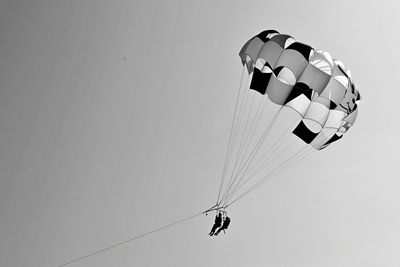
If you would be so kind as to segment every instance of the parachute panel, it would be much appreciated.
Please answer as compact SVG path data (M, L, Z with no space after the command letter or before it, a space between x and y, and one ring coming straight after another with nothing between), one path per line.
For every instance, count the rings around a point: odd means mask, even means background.
M298 52L299 51L286 49L281 54L275 65L275 67L285 67L290 69L294 75L296 80L298 80L308 64L308 61Z
M287 98L292 90L294 86L288 84L281 81L274 75L272 75L269 81L267 88L267 94L269 99L274 103L280 105L284 105Z
M299 82L306 84L309 87L319 94L320 94L329 82L331 76L323 71L322 71L312 64L308 63L300 78L299 77Z

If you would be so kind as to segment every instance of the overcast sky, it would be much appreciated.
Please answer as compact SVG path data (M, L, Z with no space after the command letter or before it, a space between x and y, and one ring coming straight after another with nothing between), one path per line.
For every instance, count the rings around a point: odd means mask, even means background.
M397 1L379 1L372 4L362 1L109 1L100 0L70 1L38 0L34 1L6 0L0 2L0 266L51 267L204 210L214 204L217 194L241 71L238 53L244 43L260 31L271 28L292 35L298 40L326 50L343 61L350 70L363 99L356 124L343 139L268 183L228 210L233 222L227 234L211 239L207 234L213 222L212 216L202 216L69 266L164 266L400 266L400 184L398 171L400 139L399 107L400 57L398 50L400 22Z

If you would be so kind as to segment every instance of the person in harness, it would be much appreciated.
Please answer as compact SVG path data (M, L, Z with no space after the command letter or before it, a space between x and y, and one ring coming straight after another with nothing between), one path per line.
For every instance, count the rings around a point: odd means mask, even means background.
M221 227L222 221L222 213L220 212L219 211L217 215L216 215L214 224L209 234L211 236L213 236L217 228Z
M222 225L215 233L214 235L216 236L223 230L225 234L225 231L228 227L230 223L230 218L227 216L226 216Z

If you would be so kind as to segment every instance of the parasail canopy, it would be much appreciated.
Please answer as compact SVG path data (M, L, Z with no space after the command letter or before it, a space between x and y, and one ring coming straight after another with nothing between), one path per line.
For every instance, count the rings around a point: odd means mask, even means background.
M242 77L237 98L234 116L216 205L212 209L225 208L249 193L259 186L307 157L312 153L323 149L342 138L355 123L358 112L358 104L361 99L360 93L355 87L350 71L342 62L332 57L328 52L297 41L292 36L273 30L265 30L247 41L239 53L243 67Z
M322 149L341 138L343 134L354 124L358 111L357 103L361 98L359 93L354 84L350 72L341 61L332 58L330 54L323 50L315 50L310 46L297 41L289 35L281 34L274 30L267 30L251 38L243 47L239 54L243 64L249 73L253 74L249 88L267 96L273 103L291 108L297 112L302 118L293 133L316 149ZM318 124L320 128L316 131L312 131L310 125Z

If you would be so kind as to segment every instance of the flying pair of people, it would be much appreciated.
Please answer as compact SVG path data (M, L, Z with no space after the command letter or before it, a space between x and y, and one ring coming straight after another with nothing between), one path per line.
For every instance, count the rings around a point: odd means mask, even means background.
M223 230L225 234L225 231L228 227L230 223L230 218L224 214L220 211L218 211L217 215L216 215L214 224L209 234L211 236L215 235L216 236Z

